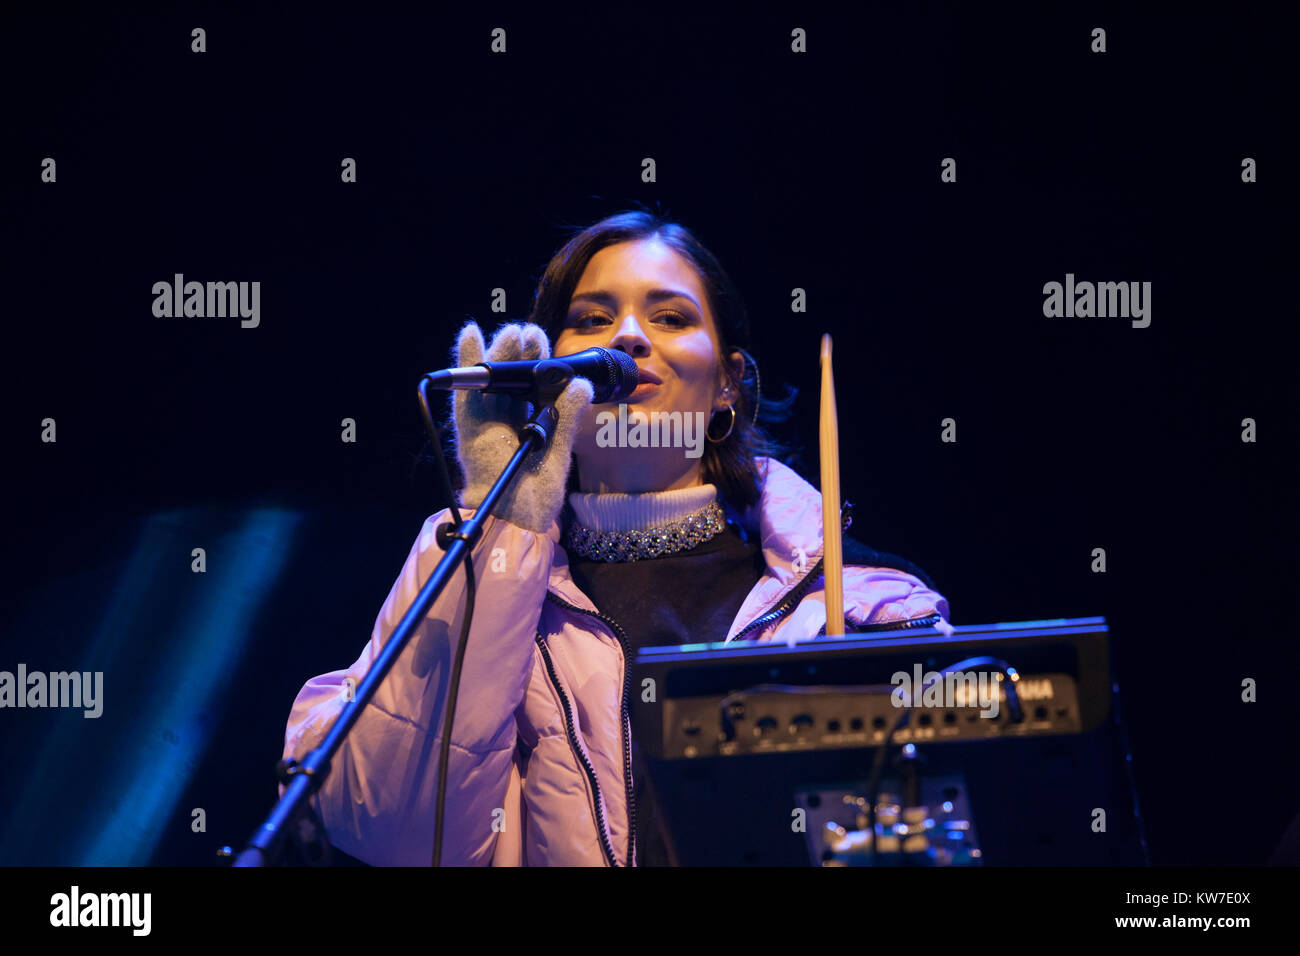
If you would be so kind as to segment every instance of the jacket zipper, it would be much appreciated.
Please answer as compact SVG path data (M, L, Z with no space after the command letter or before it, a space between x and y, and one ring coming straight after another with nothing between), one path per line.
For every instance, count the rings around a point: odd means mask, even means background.
M595 809L602 850L608 861L610 866L618 866L607 834L603 812L603 804L598 781L594 768L587 759L578 743L576 729L572 714L568 697L561 686L548 648L540 632L534 638L541 652L549 677L559 696L563 706L566 729L573 752L581 763L593 788Z
M920 628L933 626L941 620L941 615L936 611L921 617L899 621L858 625L847 624L853 633L857 633ZM825 636L825 627L824 625L817 636Z
M797 606L823 567L823 559L819 559L817 563L773 606L736 633L732 640L739 640L746 634L771 624L782 618Z
M548 589L546 596L548 600L570 611L598 619L605 623L615 635L620 644L624 658L624 677L621 707L621 717L623 724L623 755L626 802L628 807L629 826L627 860L629 866L634 865L636 842L636 805L631 771L629 701L631 674L631 658L626 634L618 623L610 617L598 611L594 612L575 606Z
M775 604L736 634L731 640L737 640L756 629L764 627L780 619L796 607L822 568L824 559L819 559L817 563ZM847 530L852 523L852 503L845 501L840 505L841 532Z
M778 621L796 607L823 569L824 558L819 560L774 606L736 633L732 640L738 640L752 631L766 627ZM852 626L855 633L926 627L934 625L941 619L941 615L936 611L922 617L902 621ZM824 624L817 637L825 634Z

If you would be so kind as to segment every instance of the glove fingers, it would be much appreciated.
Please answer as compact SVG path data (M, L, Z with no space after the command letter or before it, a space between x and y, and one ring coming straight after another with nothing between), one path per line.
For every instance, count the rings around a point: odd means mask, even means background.
M594 387L588 379L580 377L574 377L556 400L556 409L562 420L567 418L575 422L584 407L592 403L594 396Z
M499 362L520 360L523 352L522 328L517 324L510 323L502 326L495 334L487 350L486 360Z
M499 419L503 411L502 404L508 404L508 396L486 393L475 390L452 390L451 397L453 412L458 438L465 441L471 438L488 422ZM476 322L470 321L459 332L453 362L456 367L466 367L475 365L485 360L485 347L481 329Z
M594 388L591 382L584 378L574 378L555 402L555 406L558 413L558 422L548 450L548 456L555 454L563 454L566 458L570 453L579 418L586 407L590 405L594 397Z
M476 322L471 321L460 330L453 358L453 367L460 367L471 366L483 361L484 349L484 342L481 330Z
M456 362L461 367L486 362L499 362L540 359L550 357L549 344L544 331L534 324L509 323L499 328L493 336L491 344L483 348L481 331L475 323L470 323L461 330ZM466 429L472 429L475 424L491 421L503 421L519 428L528 418L528 403L521 397L471 391L458 392L455 399L457 414Z
M452 411L459 443L471 437L476 430L475 425L486 418L487 411L482 400L485 396L473 391L452 390L451 395ZM458 334L452 360L453 367L466 367L478 364L483 361L485 348L482 331L476 322L470 321L462 327Z
M453 397L457 429L458 433L468 437L476 434L489 424L496 422L516 423L519 414L515 407L517 399L512 395L497 393L489 393L476 390L454 390ZM521 424L526 420L526 416L517 423Z
M488 348L486 361L516 361L548 358L550 353L549 344L544 331L537 325L529 323L509 323L499 328ZM480 414L493 420L504 421L517 428L526 423L530 414L530 405L522 395L492 395L478 393L479 403L474 406Z
M531 323L525 323L520 326L522 341L522 358L526 360L550 359L550 345L545 333L538 325Z

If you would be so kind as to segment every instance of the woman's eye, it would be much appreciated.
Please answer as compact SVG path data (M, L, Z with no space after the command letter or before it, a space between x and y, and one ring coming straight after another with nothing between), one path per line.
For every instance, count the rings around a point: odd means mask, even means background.
M601 313L590 312L578 316L571 321L571 327L579 329L584 329L602 326L610 325L612 321L609 317ZM655 322L665 324L673 328L684 327L692 323L689 318L675 311L667 310L655 314L653 318Z

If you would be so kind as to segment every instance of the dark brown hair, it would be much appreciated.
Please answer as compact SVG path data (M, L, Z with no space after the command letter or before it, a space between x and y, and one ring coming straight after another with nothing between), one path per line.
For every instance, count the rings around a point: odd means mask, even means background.
M796 393L791 387L780 400L759 392L759 373L749 353L750 331L748 315L739 293L717 259L685 225L644 209L618 212L578 231L557 251L546 266L537 285L529 320L544 329L553 346L564 327L573 292L592 257L603 248L627 241L658 239L684 257L694 267L707 293L723 357L722 370L738 397L735 406L735 425L722 442L705 441L701 465L702 481L718 486L720 496L742 513L760 500L760 480L755 459L760 455L778 457L788 449L777 443L760 423L787 419ZM739 348L746 355L743 376L737 379L726 357ZM708 434L722 434L730 420L729 413L709 423ZM570 490L577 490L577 464L570 470Z

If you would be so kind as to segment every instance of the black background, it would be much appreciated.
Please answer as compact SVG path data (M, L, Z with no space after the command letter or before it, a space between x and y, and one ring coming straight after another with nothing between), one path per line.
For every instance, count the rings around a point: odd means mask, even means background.
M539 6L471 13L360 7L135 4L129 10L49 4L4 14L0 45L3 97L4 438L3 669L84 669L105 620L120 622L105 661L105 717L31 710L3 712L0 863L79 863L110 775L142 741L165 764L176 740L198 740L177 795L142 834L152 863L207 864L219 843L241 844L269 808L288 709L306 679L353 662L424 518L440 508L413 391L421 373L448 364L453 331L469 316L487 326L526 315L537 276L568 231L641 201L695 228L735 279L752 314L763 379L800 387L795 429L816 484L817 353L822 332L835 336L843 495L856 503L855 538L915 560L937 581L958 624L1093 615L1108 617L1155 863L1261 863L1300 806L1292 692L1295 672L1293 416L1295 56L1279 3L1143 13L1126 4L994 10L933 4L864 10L806 5L712 14L699 6L581 17ZM269 541L282 559L221 666L220 693L188 709L172 737L152 707L174 689L160 660L193 634L199 609L224 606L217 571L241 560L220 544L259 507L300 514L295 533ZM151 286L180 272L197 281L261 281L261 321L154 318ZM1044 318L1043 285L1078 280L1152 282L1151 320ZM161 552L141 528L158 513L175 513L173 547ZM144 546L154 561L122 608L123 581ZM209 575L190 573L190 548L207 547ZM808 30L808 54L790 53L792 27ZM507 28L508 53L489 52L492 27ZM808 314L790 313L791 288L807 289ZM340 183L341 158L357 159L358 183ZM492 288L507 290L507 314L488 311ZM191 808L207 809L207 833L190 832ZM957 159L958 182L940 183L942 158ZM1107 29L1107 53L1089 52L1093 27ZM1240 702L1245 677L1259 681L1259 703ZM207 29L207 53L190 52L192 27ZM940 442L942 418L956 418L958 443ZM358 443L339 441L343 417L357 420ZM1245 156L1258 160L1259 183L1240 181ZM43 418L57 419L58 443L39 441ZM58 183L39 181L45 156L57 160ZM640 182L644 156L656 158L658 182ZM1258 422L1258 443L1240 441L1244 417ZM1094 547L1106 548L1107 573L1090 572Z

